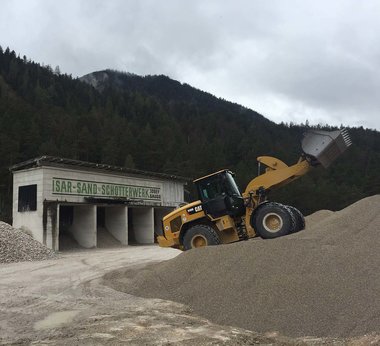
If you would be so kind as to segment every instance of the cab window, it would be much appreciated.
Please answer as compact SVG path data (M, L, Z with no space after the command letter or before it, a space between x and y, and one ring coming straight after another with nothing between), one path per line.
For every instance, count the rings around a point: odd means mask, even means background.
M200 184L200 191L202 199L203 200L208 200L216 198L225 194L222 188L222 185L219 179L215 178L217 179L208 180L201 183Z

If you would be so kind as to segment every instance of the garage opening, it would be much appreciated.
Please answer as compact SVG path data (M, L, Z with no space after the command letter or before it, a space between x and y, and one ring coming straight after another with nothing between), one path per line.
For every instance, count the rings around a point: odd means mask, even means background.
M62 219L60 218L60 239L61 237L61 233L66 235L66 240L68 240L67 249L73 248L77 247L76 243L81 247L88 248L92 248L96 247L96 205L78 205L68 206L60 205L60 216L62 215ZM61 232L61 223L63 227L63 231ZM60 244L60 248L64 248L62 247Z
M154 243L154 212L152 207L129 207L128 210L128 244L150 244Z
M97 206L97 248L105 248L118 247L128 244L128 222L127 224L128 211L127 207L123 206Z
M133 245L142 244L152 244L156 241L155 230L160 231L162 217L172 210L172 208L134 207L128 207L124 205L60 205L59 212L59 250L64 251L85 248L108 248L125 246L129 244Z
M108 248L120 246L120 242L115 238L113 236L107 229L105 221L105 207L99 207L98 205L97 210L97 247L100 248Z

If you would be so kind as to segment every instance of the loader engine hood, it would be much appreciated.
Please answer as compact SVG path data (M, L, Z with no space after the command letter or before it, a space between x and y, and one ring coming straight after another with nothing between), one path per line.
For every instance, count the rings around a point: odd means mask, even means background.
M182 212L190 210L195 208L196 207L201 205L201 201L200 200L196 200L198 201L195 201L185 205L173 210L173 211L163 217L163 221L165 221L172 218L178 214L181 214Z

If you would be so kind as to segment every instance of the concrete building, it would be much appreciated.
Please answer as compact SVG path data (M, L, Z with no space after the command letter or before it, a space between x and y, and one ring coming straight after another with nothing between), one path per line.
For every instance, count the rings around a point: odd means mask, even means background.
M154 228L160 228L163 216L184 202L184 185L188 182L186 178L125 168L47 156L43 156L12 166L13 176L13 227L23 228L32 233L35 239L56 250L78 246L89 248L111 246L115 244L123 245L155 243Z

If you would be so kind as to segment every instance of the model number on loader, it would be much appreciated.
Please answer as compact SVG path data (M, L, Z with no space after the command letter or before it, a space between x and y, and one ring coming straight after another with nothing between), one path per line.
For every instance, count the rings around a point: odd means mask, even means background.
M202 207L202 205L197 205L199 206L192 207L188 209L187 208L187 213L191 215L192 214L200 212L203 210Z

